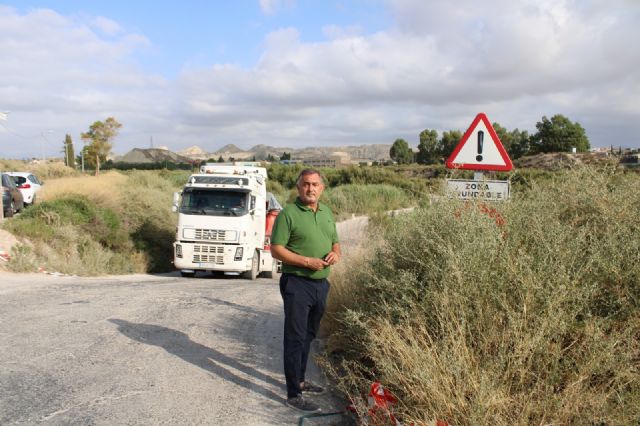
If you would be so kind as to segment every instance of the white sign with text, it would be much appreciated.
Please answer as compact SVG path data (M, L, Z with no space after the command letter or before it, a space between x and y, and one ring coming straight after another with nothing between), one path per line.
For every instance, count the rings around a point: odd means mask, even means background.
M451 198L455 198L465 200L469 200L473 199L491 201L504 201L509 199L510 195L510 181L486 180L477 181L475 180L469 180L447 179L447 195Z

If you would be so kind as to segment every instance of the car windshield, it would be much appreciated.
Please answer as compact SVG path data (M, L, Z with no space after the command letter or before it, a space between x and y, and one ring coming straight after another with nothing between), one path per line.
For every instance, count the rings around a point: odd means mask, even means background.
M182 203L180 207L180 212L186 214L221 216L240 216L248 213L247 204L248 192L221 190L210 190L202 189L188 188L183 191Z

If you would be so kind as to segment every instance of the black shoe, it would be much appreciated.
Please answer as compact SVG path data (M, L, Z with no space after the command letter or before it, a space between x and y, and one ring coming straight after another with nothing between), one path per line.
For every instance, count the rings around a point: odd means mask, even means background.
M309 412L313 412L320 411L320 407L310 401L304 399L302 395L298 395L298 396L287 399L286 404L290 407L295 408L302 411Z
M325 389L322 387L314 384L308 381L305 381L301 390L303 393L314 394L321 394L325 392Z

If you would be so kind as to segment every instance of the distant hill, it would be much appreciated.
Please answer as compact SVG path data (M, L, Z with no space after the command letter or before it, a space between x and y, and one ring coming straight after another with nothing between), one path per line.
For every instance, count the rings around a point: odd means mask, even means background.
M228 144L213 153L213 154L230 153L240 153L245 151L241 149L240 148L233 144Z
M178 154L184 156L188 156L186 157L192 156L207 155L207 153L201 148L197 146L192 146L190 147L185 149L181 151L178 151Z
M308 147L297 149L286 147L278 147L259 144L247 150L243 150L233 144L228 144L214 152L208 152L197 146L192 146L177 153L166 150L154 149L141 149L137 148L120 157L116 157L115 161L131 163L156 162L161 161L186 162L196 160L217 159L222 156L226 162L231 158L238 160L252 160L263 161L270 157L279 158L284 153L290 153L293 159L302 160L306 159L327 157L339 152L348 154L352 161L369 161L388 160L391 145L379 144L352 146L338 146Z
M133 163L160 163L166 161L176 163L188 163L193 160L187 157L182 156L168 150L155 148L147 149L135 148L122 156L114 158L114 162Z

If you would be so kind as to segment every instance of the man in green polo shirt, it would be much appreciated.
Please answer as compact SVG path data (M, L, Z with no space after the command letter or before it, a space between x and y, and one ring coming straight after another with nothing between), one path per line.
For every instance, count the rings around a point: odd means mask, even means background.
M276 220L271 237L271 251L273 256L283 262L280 290L283 299L285 316L284 335L284 367L287 386L287 405L305 411L316 411L320 408L312 402L303 398L303 393L323 393L323 389L305 379L305 372L311 343L318 331L320 322L324 312L330 284L327 279L331 266L340 260L340 248L334 219L331 210L319 200L324 188L323 179L317 170L305 169L300 174L297 180L298 197L293 204L289 204L281 211Z

